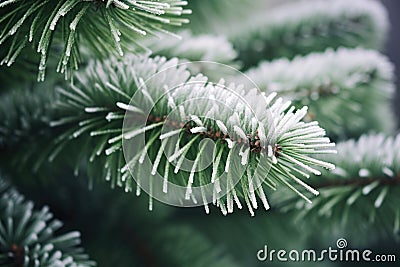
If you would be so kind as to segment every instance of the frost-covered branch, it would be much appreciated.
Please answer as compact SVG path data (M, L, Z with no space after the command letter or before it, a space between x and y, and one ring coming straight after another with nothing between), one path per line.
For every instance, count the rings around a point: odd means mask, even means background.
M370 130L390 132L394 129L392 114L390 107L390 101L394 94L394 67L385 56L373 50L340 48L336 51L329 49L323 53L315 53L302 57L298 56L292 60L281 59L270 62L263 62L258 66L245 72L263 92L277 92L279 96L293 101L296 106L309 105L309 110L306 119L319 121L322 127L326 129L329 136L342 139L349 137L356 137Z
M43 0L1 0L0 5L0 11L1 17L0 22L1 34L0 32L1 64L12 65L25 46L32 46L40 56L38 81L44 80L46 66L49 54L59 54L60 59L56 70L63 73L77 69L81 59L82 46L98 56L108 56L112 53L122 56L127 49L132 48L132 44L136 44L135 49L141 46L137 42L137 37L160 32L166 32L166 26L178 26L189 21L179 17L184 14L189 14L190 10L182 9L188 2L176 0L149 1L109 0L94 0L90 1L78 0L55 1Z
M71 158L67 152L72 142L81 140L83 160L88 163L89 172L92 177L103 177L114 185L123 186L127 192L133 190L134 182L152 184L154 174L160 174L165 183L171 182L186 187L186 193L180 198L202 201L208 212L208 199L192 199L192 188L212 183L213 203L220 207L224 214L233 212L234 202L241 209L240 199L244 199L251 214L258 207L256 196L260 198L265 209L270 208L263 187L275 190L277 184L282 183L307 200L304 194L292 185L297 184L315 194L319 193L302 181L300 177L309 178L309 173L320 174L319 167L333 169L334 165L313 158L318 154L334 153L333 145L315 121L306 123L301 120L307 113L307 107L297 110L286 102L272 94L268 96L258 93L255 89L245 92L242 86L207 83L207 78L201 75L191 77L185 66L177 66L176 58L168 61L164 58L129 57L123 62L114 59L103 62L92 61L85 73L77 75L75 85L57 90L59 98L55 103L57 107L50 124L54 131L61 133L54 141L48 143L54 147L47 158L52 162L57 156ZM125 159L122 152L123 142L132 142L144 135L146 143L139 147L132 158ZM211 158L210 165L201 171L196 171L195 166L205 158ZM122 127L126 111L134 123L123 132ZM212 139L214 144L210 153L201 141L206 138ZM191 169L184 169L182 164L186 157L194 161ZM145 156L149 154L152 170L146 171ZM180 112L172 119L167 116L175 110ZM137 171L137 177L132 177L131 173ZM239 183L233 187L235 178ZM166 185L162 191L169 191ZM82 158L78 157L78 167ZM140 194L140 184L136 190ZM150 197L150 209L153 204ZM147 116L145 111L151 111ZM136 123L142 120L144 124Z
M309 182L321 191L319 198L314 198L312 204L307 204L303 202L292 202L293 197L288 196L287 205L284 205L283 210L297 210L299 222L308 217L307 224L314 223L329 222L326 226L326 231L332 231L340 233L358 236L369 229L374 228L377 233L384 234L398 235L400 228L400 208L397 204L400 200L400 134L390 137L380 134L362 135L358 140L351 140L343 142L337 144L338 155L332 156L327 156L323 159L332 162L337 166L334 171L322 173L322 179L313 179ZM374 236L365 236L366 240Z
M55 234L62 227L62 223L54 218L46 205L40 210L33 210L34 206L32 202L28 201L14 189L9 187L10 186L0 177L0 263L3 266L22 266L31 267L38 266L61 267L85 267L96 266L95 262L90 261L88 257L78 245L80 244L80 232L71 232L60 235Z
M260 14L254 15L255 19L250 20L237 30L230 38L239 53L239 57L247 68L257 64L261 59L269 60L280 57L292 58L297 55L303 55L313 52L322 51L327 48L350 47L362 46L366 48L377 49L382 48L388 29L388 15L382 4L374 0L357 0L353 1L341 0L329 1L317 0L288 3Z

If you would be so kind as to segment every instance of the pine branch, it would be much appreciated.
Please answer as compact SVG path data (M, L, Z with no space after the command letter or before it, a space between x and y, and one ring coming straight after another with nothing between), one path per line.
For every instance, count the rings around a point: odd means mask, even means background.
M313 52L322 51L329 47L334 48L343 47L356 47L361 46L366 48L377 49L382 48L388 29L388 14L380 2L372 0L357 0L353 1L339 0L333 1L313 0L287 4L267 12L257 15L255 20L251 20L237 31L230 39L239 53L239 59L243 61L246 68L253 66L263 59L269 60L280 57L292 58L298 55L303 55Z
M57 71L67 74L77 68L82 59L80 47L85 47L98 56L108 56L113 50L115 54L122 56L127 49L133 50L132 44L136 44L136 48L144 49L136 41L137 37L160 32L166 32L166 26L178 26L189 21L178 17L184 14L189 14L190 10L182 9L188 2L176 0L149 1L111 0L95 0L91 1L77 0L58 1L40 0L1 0L0 5L0 12L1 16L0 23L0 48L5 53L1 53L2 59L1 64L12 65L25 46L31 45L40 55L38 81L44 81L45 72L48 55L59 51L60 56Z
M178 33L181 38L166 35L159 38L149 38L144 41L144 45L150 49L154 55L164 56L168 58L179 57L181 62L187 61L189 62L188 67L191 71L192 74L201 73L205 75L210 79L214 79L218 81L221 77L227 77L226 69L225 67L218 65L219 64L223 64L239 68L238 62L235 62L237 54L232 45L225 36L206 34L198 35L194 35L189 31L183 31ZM211 63L200 61L206 61L217 62L218 64L209 64Z
M328 136L337 139L343 139L351 137L356 137L371 130L387 132L392 132L394 128L392 116L393 112L389 109L391 100L394 95L394 67L386 57L375 51L360 48L354 49L341 48L336 51L329 49L323 53L313 53L304 57L297 57L293 60L281 59L270 62L263 62L257 67L249 70L245 73L264 92L277 92L281 96L294 102L296 106L308 105L309 109L306 119L311 120L317 120L323 128L327 130Z
M334 157L326 156L324 160L329 160L336 164L336 170L322 173L323 181L312 180L311 184L320 190L320 197L314 199L312 205L299 202L295 204L290 200L294 198L289 196L283 206L283 210L298 210L298 221L302 220L307 216L307 224L327 222L326 231L357 236L363 235L366 239L375 237L371 233L370 229L374 228L375 232L380 234L384 233L392 236L398 236L400 232L400 209L398 205L400 192L400 134L390 138L382 134L375 134L371 135L363 135L358 141L351 140L337 144L338 155Z
M80 226L79 230L85 238L85 248L89 251L92 258L102 266L140 266L153 267L172 266L176 267L199 266L218 266L235 267L240 265L232 258L232 251L216 247L210 236L202 231L186 220L175 223L178 219L174 211L188 213L189 209L181 209L160 203L154 203L156 212L149 213L146 205L148 201L145 196L137 197L132 194L123 194L121 189L110 190L108 185L103 181L95 186L94 190L88 193L85 176L80 174L79 179L73 179L64 169L60 169L61 176L42 184L38 183L35 176L30 177L35 180L30 186L25 182L19 181L24 177L19 177L17 183L35 202L44 201L53 207L57 209L57 213L60 218L66 217L76 225ZM189 210L199 218L204 216L197 208ZM93 218L102 218L94 223ZM245 212L241 215L249 217ZM112 239L112 247L109 246Z
M76 76L77 83L68 89L57 89L58 95L56 114L50 123L54 131L62 132L53 142L49 142L49 149L41 149L47 151L53 151L46 157L51 161L58 156L78 159L77 166L82 162L80 157L73 156L64 151L74 146L78 143L90 173L92 177L103 177L113 185L124 186L126 191L132 191L135 182L130 173L141 183L152 183L153 175L158 173L166 180L187 188L184 195L176 195L182 200L190 198L192 188L207 183L212 183L214 204L220 207L224 214L232 212L234 202L241 208L240 198L244 199L251 214L257 206L256 194L261 198L265 210L269 208L263 187L275 188L277 184L282 183L296 191L300 196L308 200L303 194L292 186L293 182L316 194L319 194L297 177L309 177L309 173L320 174L316 167L334 168L334 165L314 159L311 154L333 153L333 145L316 122L305 123L300 120L307 114L306 108L295 111L294 107L290 107L290 102L284 102L273 94L269 96L259 95L254 89L246 92L239 86L207 83L207 78L203 76L190 77L189 73L184 66L176 66L178 61L174 59L138 57L132 56L122 62L114 59L103 62L91 62L85 73ZM126 164L122 153L123 143L140 138L143 134L147 144L140 148ZM186 157L197 162L204 157L212 157L212 165L197 173L193 168L189 171L181 170L182 160ZM200 142L206 137L214 140L212 152L204 150ZM124 116L126 111L134 123L126 132L122 130ZM165 117L177 108L181 113L173 120ZM152 170L146 170L145 155L150 155ZM240 183L232 189L228 189L235 179L240 179ZM208 203L202 194L202 200L208 213ZM244 171L243 176L235 177L239 170ZM131 97L136 94L135 101L130 103ZM146 110L150 110L149 116L144 116ZM157 74L157 78L144 83ZM152 198L148 207L152 210ZM228 173L225 183L222 178ZM136 192L140 195L140 185ZM168 129L161 134L161 129ZM261 182L264 186L257 188ZM168 192L166 186L163 191ZM145 122L142 126L140 120Z
M71 232L61 235L56 236L55 232L59 230L62 225L60 221L53 219L53 215L49 211L48 207L43 207L40 211L34 210L32 202L28 201L14 189L9 187L8 183L0 178L0 190L1 194L0 203L0 264L3 266L45 266L54 267L58 266L73 267L83 267L96 266L95 262L89 260L87 255L83 254L83 250L77 246L80 244L80 232Z

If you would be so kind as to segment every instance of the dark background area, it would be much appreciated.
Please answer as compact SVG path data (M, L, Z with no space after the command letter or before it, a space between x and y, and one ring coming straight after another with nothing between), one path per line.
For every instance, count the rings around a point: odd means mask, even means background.
M395 99L393 102L394 108L396 112L397 118L397 126L400 127L400 89L399 85L400 77L400 32L399 28L400 22L400 0L381 0L387 8L389 13L391 28L390 26L389 40L388 40L385 53L387 54L396 67L396 81L397 91Z

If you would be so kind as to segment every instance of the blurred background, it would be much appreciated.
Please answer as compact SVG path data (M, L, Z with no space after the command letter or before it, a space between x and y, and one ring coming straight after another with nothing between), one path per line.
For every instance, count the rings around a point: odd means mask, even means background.
M396 25L400 25L400 19L398 15L400 11L400 5L399 1L393 0L382 0L383 4L386 6L389 13L389 17L392 28L391 26L389 37L386 48L387 54L392 61L396 67L396 77L397 91L396 98L394 103L395 111L396 109L397 118L400 118L400 94L399 87L400 69L396 66L400 66L400 51L399 47L400 41L400 31L396 29Z
M394 233L377 222L365 227L363 222L343 226L333 222L331 228L326 221L308 223L308 216L304 217L302 224L295 221L296 213L292 211L284 212L274 208L270 212L257 211L255 217L250 217L247 210L238 210L228 216L223 216L218 208L212 207L210 214L206 215L203 207L193 208L177 208L156 202L152 212L148 211L148 197L145 193L139 197L126 193L120 188L110 189L109 183L102 180L95 183L93 189L88 190L88 177L83 171L76 177L71 175L75 170L71 167L66 167L61 170L50 170L43 176L53 176L52 179L42 179L43 174L33 174L31 179L14 179L15 186L29 199L33 200L38 208L48 204L55 216L65 223L63 231L78 230L82 232L82 245L91 257L98 262L98 266L128 267L139 266L153 267L176 266L220 267L227 266L367 266L399 266L400 258L400 233ZM284 3L278 0L264 1L246 1L248 5L242 5L236 0L231 4L221 5L209 0L189 0L189 6L193 9L192 23L186 27L194 36L207 33L225 37L234 43L234 47L242 57L242 62L258 56L259 52L245 51L245 41L249 42L249 37L236 36L238 32L244 34L240 24L231 21L251 20L255 23L264 19L263 14ZM256 257L257 252L266 245L272 249L284 249L288 251L292 249L314 249L318 251L330 247L336 247L337 238L346 238L349 248L372 249L375 253L396 254L398 261L393 263L377 263L331 262L327 261L316 263L311 262L301 263L261 262ZM400 122L400 90L399 86L400 74L400 32L398 28L400 24L400 0L382 0L383 5L387 9L390 21L390 29L385 47L382 51L396 67L396 95L390 100L392 104L391 108L396 114L397 127L393 132L398 133ZM163 43L152 40L145 40L156 54L169 56L180 51L171 48L164 48L167 42ZM291 60L298 52L282 50L279 53ZM249 19L249 5L255 13L254 18ZM252 61L248 67L241 70L245 71L259 64ZM189 59L192 54L181 53L182 57ZM12 166L10 173L22 171ZM218 71L211 70L210 75L219 75ZM380 116L381 120L391 120L390 116L386 117ZM7 155L2 155L2 162L6 161ZM334 136L340 140L341 136L335 132ZM358 136L349 134L346 138ZM280 58L271 56L269 60ZM253 42L257 48L256 37ZM232 65L238 64L235 59ZM299 2L293 0L283 2ZM400 203L391 203L395 206Z

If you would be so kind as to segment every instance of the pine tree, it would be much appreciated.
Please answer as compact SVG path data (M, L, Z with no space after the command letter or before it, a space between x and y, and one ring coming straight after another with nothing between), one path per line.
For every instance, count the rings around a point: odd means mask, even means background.
M40 210L33 210L33 203L24 199L14 188L10 188L9 184L1 178L0 183L0 190L2 196L0 200L1 215L0 226L0 262L2 266L75 266L86 267L95 266L94 262L89 260L87 255L83 254L81 248L77 247L80 243L80 232L70 232L59 236L55 236L55 232L62 226L61 222L53 219L53 215L49 211L48 207L44 207Z
M304 249L313 246L323 247L339 238L347 238L352 245L366 246L389 240L397 245L400 227L399 188L400 138L396 132L390 102L394 94L394 67L383 51L389 27L387 12L381 3L375 0L291 1L284 3L277 1L195 0L191 1L165 0L138 1L124 0L94 1L72 0L58 1L0 0L0 80L0 170L9 180L0 179L0 266L96 266L79 246L81 233L58 231L62 223L53 219L47 207L37 211L14 187L41 205L47 204L66 224L66 229L80 229L87 252L101 266L259 266L255 254L266 242L272 246ZM320 240L315 240L315 229L319 229ZM167 204L192 208L177 209ZM202 206L203 212L193 206Z

